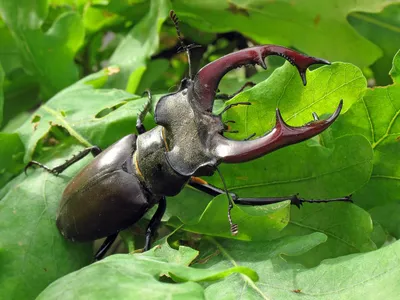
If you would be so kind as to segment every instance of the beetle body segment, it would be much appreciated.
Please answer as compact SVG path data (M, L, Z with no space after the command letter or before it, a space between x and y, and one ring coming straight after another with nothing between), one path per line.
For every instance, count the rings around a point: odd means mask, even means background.
M138 149L134 156L135 163L140 179L150 192L156 195L165 196L173 196L178 194L189 179L190 177L179 174L172 169L166 158L165 154L167 150L163 131L163 127L157 125L156 127L140 135L139 136L137 141Z
M57 215L57 226L64 237L78 241L90 241L113 234L132 225L133 220L139 220L146 212L150 208L158 202L158 198L148 192L140 182L135 170L132 166L132 156L136 149L136 135L131 134L121 139L101 153L77 175L73 178L64 191Z

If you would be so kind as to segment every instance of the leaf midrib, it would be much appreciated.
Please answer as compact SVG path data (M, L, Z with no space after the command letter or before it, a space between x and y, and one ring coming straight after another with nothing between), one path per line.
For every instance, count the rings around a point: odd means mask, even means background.
M60 121L60 125L64 127L71 135L72 136L76 138L79 142L87 147L93 146L92 145L92 144L70 126L70 125L65 119L62 115L53 109L46 105L42 105L42 108L47 112L58 120Z
M228 189L230 190L247 189L257 187L267 186L271 185L286 184L305 181L321 177L339 172L340 172L349 168L355 167L366 163L370 161L371 160L366 160L353 164L352 164L336 170L315 175L307 177L293 179L277 181L258 183L239 186L231 187Z
M221 244L217 242L214 238L210 237L206 238L211 242L218 248L222 255L226 257L227 259L233 266L238 267L238 265L232 256L223 248ZM242 279L243 279L244 283L244 285L247 285L252 288L265 300L270 300L255 284L250 278L243 274L239 274Z

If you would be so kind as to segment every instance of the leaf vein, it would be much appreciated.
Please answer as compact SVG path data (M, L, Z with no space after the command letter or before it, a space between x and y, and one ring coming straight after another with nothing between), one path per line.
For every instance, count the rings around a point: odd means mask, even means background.
M294 179L266 182L251 184L239 186L230 187L229 190L245 189L264 186L283 184L306 181L309 180L340 172L349 168L355 167L366 163L370 161L369 160L365 160L358 163L343 167L329 172L318 174L312 176Z

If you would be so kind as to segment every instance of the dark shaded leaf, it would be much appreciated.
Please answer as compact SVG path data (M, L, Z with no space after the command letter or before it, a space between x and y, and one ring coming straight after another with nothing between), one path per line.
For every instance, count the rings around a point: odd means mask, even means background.
M384 10L379 13L353 12L348 17L349 22L361 34L369 40L380 47L383 52L383 56L376 61L371 67L374 72L374 76L377 85L383 85L390 84L393 80L387 75L392 65L392 61L393 57L399 49L399 45L398 41L400 38L400 20L398 17L400 13L400 4L394 4L384 8Z
M20 1L17 6L15 3L5 0L0 1L0 12L2 17L12 33L22 58L22 64L27 73L35 77L40 84L42 92L45 98L48 98L63 88L75 82L78 78L78 72L73 60L75 53L83 43L84 37L84 29L80 18L78 14L73 12L67 12L59 16L46 33L42 32L41 27L48 13L48 4L46 0L41 0L33 2L29 0Z
M169 4L168 0L157 0L151 2L150 10L146 16L137 24L133 28L117 48L110 59L110 64L119 66L121 68L121 72L114 77L110 85L113 87L127 90L128 92L135 93L140 82L141 77L146 69L146 61L151 55L155 53L159 45L159 34L162 24L168 16L169 8Z
M374 163L373 170L370 181L360 190L355 193L354 198L357 204L366 209L370 210L375 208L379 211L378 206L387 206L399 203L398 192L400 188L400 167L398 155L400 151L400 145L399 141L400 133L400 52L398 52L393 61L393 66L391 75L395 84L385 87L379 87L368 90L364 97L355 103L348 112L343 115L337 123L332 126L332 130L335 136L351 134L363 134L370 142L374 151ZM399 217L395 214L387 214L385 222L380 224L395 235L393 228L399 227ZM381 216L376 220L380 223Z
M382 55L382 51L379 47L363 37L354 30L346 19L348 14L354 11L379 12L386 6L392 3L392 1L373 0L368 2L352 1L329 1L322 3L317 0L304 2L294 1L290 2L281 0L277 1L217 1L207 0L205 1L173 1L173 8L181 19L193 26L207 32L219 32L238 31L261 44L275 44L292 46L314 56L319 56L334 61L349 61L361 67L369 66Z

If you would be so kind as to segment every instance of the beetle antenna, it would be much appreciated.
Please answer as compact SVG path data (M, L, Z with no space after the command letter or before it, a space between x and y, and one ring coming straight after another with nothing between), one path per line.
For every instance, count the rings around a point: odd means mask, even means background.
M179 27L179 20L176 14L172 9L170 12L170 17L173 22L175 26L178 38L181 45L178 49L178 53L185 51L187 55L188 59L189 74L189 78L192 79L193 79L191 67L191 61L190 50L194 48L200 47L200 45L190 44L191 45L186 45L183 40Z
M218 168L217 166L216 169L217 170L223 184L223 186L229 202L228 209L228 219L230 226L231 234L233 235L237 235L239 231L238 229L238 225L232 222L231 211L234 206L234 203L229 193L223 176L222 175L222 174Z

